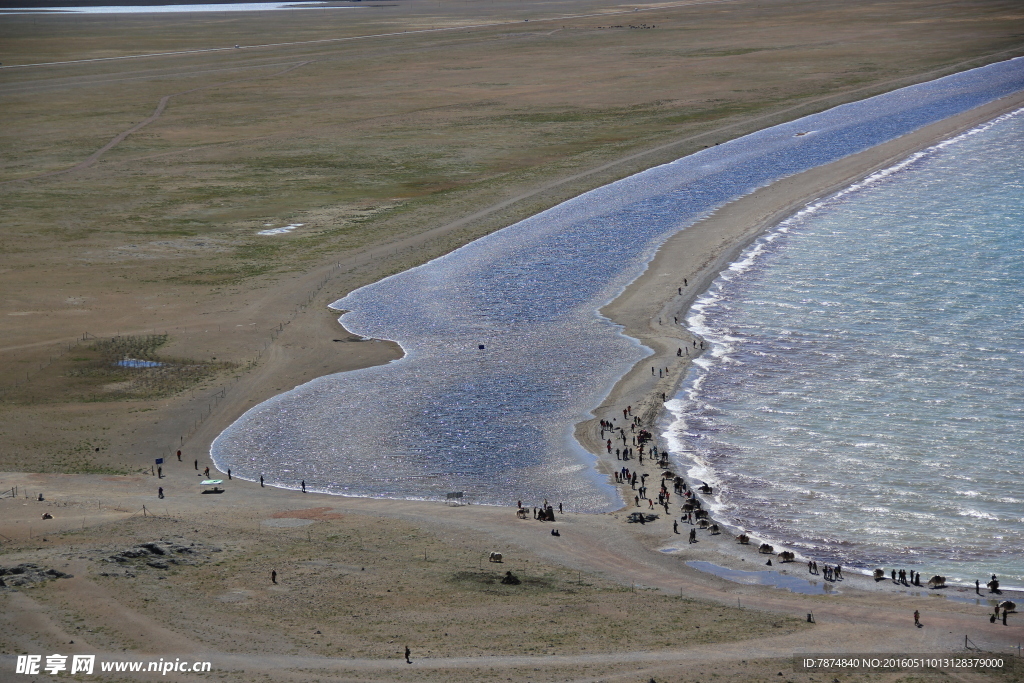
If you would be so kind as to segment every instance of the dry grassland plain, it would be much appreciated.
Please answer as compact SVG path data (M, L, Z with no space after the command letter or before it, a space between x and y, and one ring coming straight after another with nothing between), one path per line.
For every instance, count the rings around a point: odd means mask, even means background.
M439 504L328 499L238 483L222 497L195 495L194 459L204 468L212 439L251 405L320 375L389 361L401 352L394 344L349 336L325 305L358 287L421 263L594 187L749 132L850 101L1024 53L1024 11L1017 1L726 1L623 4L599 0L540 2L397 0L285 12L110 15L0 15L0 394L0 488L48 492L47 503L0 499L0 566L30 560L76 575L0 596L0 653L82 651L210 655L224 681L407 680L811 681L827 675L793 672L788 652L868 638L864 625L891 605L886 594L833 608L815 598L786 605L753 590L736 610L724 582L680 579L684 595L628 587L632 571L648 586L676 585L654 535L633 540L611 516L582 516L562 547L507 527L507 510L437 510ZM222 550L166 571L139 561L104 563L127 546L160 538ZM156 493L150 468L157 457L170 458L157 518L129 516ZM480 561L497 537L516 552L506 566ZM456 658L407 670L400 654L410 642L417 658ZM973 615L952 608L940 627L943 637ZM910 674L862 673L841 680L902 681ZM520 591L496 582L510 568L525 580ZM158 367L118 368L124 357L161 363ZM829 609L814 627L793 615ZM1004 674L964 674L962 680L1015 680ZM49 530L37 520L44 505L58 518ZM300 225L287 232L260 236L258 231ZM921 648L946 642L930 634Z

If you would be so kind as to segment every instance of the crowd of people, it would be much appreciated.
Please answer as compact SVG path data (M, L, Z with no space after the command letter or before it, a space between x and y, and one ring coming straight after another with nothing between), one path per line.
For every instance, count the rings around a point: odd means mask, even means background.
M713 534L718 532L719 526L710 521L701 498L695 494L713 495L713 488L705 482L693 489L682 477L664 468L656 496L648 496L648 473L637 470L644 467L644 454L648 454L648 464L666 468L670 465L666 454L658 448L650 431L642 427L641 419L634 415L631 406L622 409L623 420L628 423L629 431L615 424L617 420L600 420L600 436L609 454L613 452L613 440L621 441L621 446L614 448L616 459L623 461L637 460L637 465L632 467L624 464L612 474L616 484L629 487L634 507L652 509L657 505L664 508L666 516L670 515L670 503L674 494L680 503L681 517L672 521L673 532L678 535L680 524L692 525L688 535L689 543L698 543L697 527L706 528ZM818 561L809 560L807 564L809 573L832 583L844 580L842 565L824 565L819 569ZM891 569L892 582L905 586L921 587L921 573L913 570ZM998 579L994 575L988 585L991 593L999 594ZM980 594L980 582L976 582L976 590ZM781 553L788 556L792 561L793 553ZM745 534L740 537L742 543Z

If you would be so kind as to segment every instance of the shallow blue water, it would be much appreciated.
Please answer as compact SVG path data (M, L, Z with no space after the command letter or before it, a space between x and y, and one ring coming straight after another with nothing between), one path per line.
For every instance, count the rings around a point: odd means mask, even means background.
M58 13L81 14L123 14L176 13L262 11L306 9L334 10L339 9L353 9L349 7L325 7L315 4L298 2L268 2L246 3L148 5L134 6L86 6L64 7L8 8L2 10L2 14L47 14Z
M814 579L807 579L773 570L749 571L732 569L704 561L688 561L686 564L697 569L734 582L749 585L767 585L788 590L795 593L814 595L836 595L842 593L836 587L837 583ZM795 567L802 566L798 563Z
M675 417L665 434L699 477L718 484L718 511L736 524L822 559L861 566L906 567L970 582L998 573L1006 584L1024 585L1024 288L1024 108L938 146L802 212L753 246L696 304L688 324L712 342L712 352L699 360L685 391L669 405Z
M438 498L450 490L463 490L471 500L493 503L561 501L574 510L601 511L619 506L615 490L594 472L593 459L573 441L572 431L631 365L649 353L596 312L641 273L659 245L670 235L728 201L785 176L849 155L1024 87L1024 61L1015 59L841 107L737 139L588 193L468 245L440 259L353 292L336 303L346 327L361 335L399 341L407 357L388 365L317 379L251 409L216 440L211 451L218 466L254 480L262 473L270 484L295 487L302 478L312 489L347 495Z

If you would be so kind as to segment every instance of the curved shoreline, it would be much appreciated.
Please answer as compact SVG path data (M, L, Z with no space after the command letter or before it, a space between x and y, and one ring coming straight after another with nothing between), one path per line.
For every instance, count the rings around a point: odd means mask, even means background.
M695 301L756 239L808 205L899 162L909 156L1024 105L1024 92L1019 92L939 122L846 158L790 176L727 204L699 222L674 234L660 247L644 273L631 283L618 297L600 309L600 313L623 327L623 332L653 351L621 377L599 406L592 409L593 418L576 424L574 434L578 442L597 458L596 468L607 475L624 464L611 456L601 435L600 420L607 420L616 425L627 405L651 432L664 410L663 396L673 397L688 372L693 359L700 353L701 340L683 323ZM630 469L648 473L657 480L660 469L633 460ZM620 494L627 504L634 495L628 485L619 485ZM686 355L676 356L679 349L686 349Z

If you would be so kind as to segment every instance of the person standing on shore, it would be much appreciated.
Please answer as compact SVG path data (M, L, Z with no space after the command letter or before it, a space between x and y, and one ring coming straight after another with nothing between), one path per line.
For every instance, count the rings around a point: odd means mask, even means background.
M306 488L304 480L302 480L301 483L301 490L304 494L306 492Z
M264 478L261 474L260 476L260 486L263 487L264 487Z
M918 610L914 610L914 620L915 626L919 627L920 628L922 626L920 622L920 614Z

